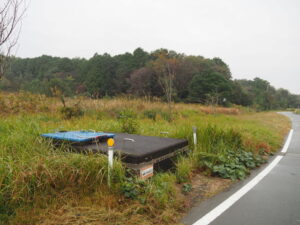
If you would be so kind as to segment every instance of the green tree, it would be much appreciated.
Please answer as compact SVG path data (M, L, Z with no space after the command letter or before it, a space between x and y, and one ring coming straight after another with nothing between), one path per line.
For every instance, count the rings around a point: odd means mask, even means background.
M213 95L216 99L217 97L216 103L218 104L222 104L225 100L229 98L232 90L232 86L230 82L230 81L225 78L220 74L216 72L208 72L210 73L199 74L195 75L191 81L189 87L189 99L191 102L195 102L206 103Z
M89 61L88 65L89 69L87 76L85 80L85 84L87 88L87 90L91 96L96 98L106 96L113 96L115 93L115 85L114 80L116 76L116 62L114 58L113 58L108 54L101 55L95 54Z
M180 59L179 61L180 56L175 52L163 49L161 50L156 52L154 56L156 57L156 59L152 61L149 65L153 70L155 72L158 79L158 83L159 83L163 91L163 92L168 104L170 118L172 121L172 107L173 97L175 96L174 81L175 78L179 67L180 67Z

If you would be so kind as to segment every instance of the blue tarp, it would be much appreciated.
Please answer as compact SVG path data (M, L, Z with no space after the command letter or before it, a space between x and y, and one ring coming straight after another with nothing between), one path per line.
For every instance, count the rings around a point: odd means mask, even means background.
M113 138L115 135L116 134L99 132L85 131L69 131L67 132L61 132L42 134L41 136L58 140L63 140L75 142L84 142L89 141L100 138Z

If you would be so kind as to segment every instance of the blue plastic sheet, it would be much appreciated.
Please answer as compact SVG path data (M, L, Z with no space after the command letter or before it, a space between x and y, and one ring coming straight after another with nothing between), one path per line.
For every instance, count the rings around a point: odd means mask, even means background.
M61 132L42 134L41 136L58 140L63 140L75 142L85 142L103 138L103 139L108 138L113 138L115 135L116 134L99 132L87 131L68 131L66 132Z

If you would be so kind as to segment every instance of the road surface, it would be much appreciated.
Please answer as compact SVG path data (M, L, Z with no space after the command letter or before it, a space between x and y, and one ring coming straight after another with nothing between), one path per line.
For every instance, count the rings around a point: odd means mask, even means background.
M238 184L229 191L221 194L211 199L192 209L188 215L181 221L188 225L204 225L208 224L215 225L300 225L300 116L289 112L284 112L283 114L289 117L292 121L293 131L290 144L288 146L286 153L279 153L279 155L273 158L273 162L253 174L245 181ZM235 195L255 179L271 166L270 171L256 184L231 205L227 202L233 201Z

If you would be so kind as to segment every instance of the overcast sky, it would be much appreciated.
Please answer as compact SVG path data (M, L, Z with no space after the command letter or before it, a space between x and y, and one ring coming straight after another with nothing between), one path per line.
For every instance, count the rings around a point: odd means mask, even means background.
M19 40L19 46L16 55L22 57L36 57L44 54L65 57L80 57L91 58L96 52L102 54L106 52L113 55L131 52L139 46L148 52L160 48L167 48L181 53L204 56L209 58L220 57L229 65L234 78L240 79L242 78L251 79L257 76L267 80L274 86L288 89L293 93L300 94L300 0L104 0L30 0L26 15L23 21L22 29Z

